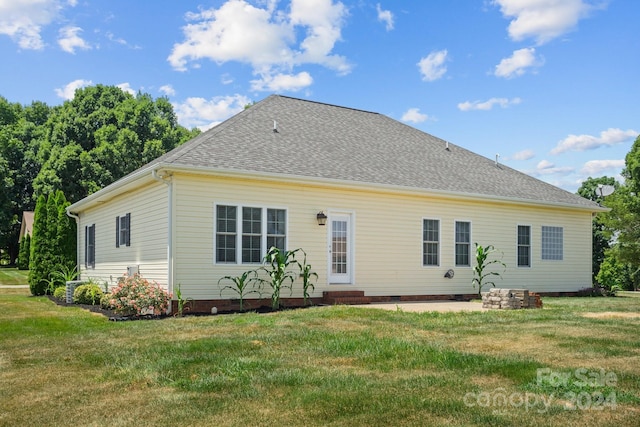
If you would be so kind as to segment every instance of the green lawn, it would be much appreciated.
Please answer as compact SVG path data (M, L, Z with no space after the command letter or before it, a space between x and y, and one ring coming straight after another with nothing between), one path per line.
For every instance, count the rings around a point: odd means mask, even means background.
M19 270L16 268L0 267L0 285L28 285L28 270Z
M106 318L75 308L58 307L44 297L28 297L28 290L0 290L0 426L26 425L139 426L252 426L265 425L343 426L438 425L469 426L637 426L640 413L640 298L544 298L545 309L533 310L422 314L347 307L321 307L270 314L246 314L110 323Z

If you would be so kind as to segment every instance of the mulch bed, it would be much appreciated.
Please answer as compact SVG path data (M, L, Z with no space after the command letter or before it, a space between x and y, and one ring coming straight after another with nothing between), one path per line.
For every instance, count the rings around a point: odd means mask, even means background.
M104 309L99 305L95 305L68 303L64 300L57 299L48 294L48 298L57 305L65 307L79 307L91 312L103 315L111 321L149 320L169 318L174 316L172 315L155 315L133 316L125 316L112 310ZM280 311L296 309L302 309L311 307L312 306L298 307L283 307L278 310L274 310L269 306L262 306L250 310L246 310L242 312L263 313L272 313L276 311ZM203 313L189 313L188 311L184 313L184 317L191 316L210 316L242 313L239 311L220 311L215 314Z

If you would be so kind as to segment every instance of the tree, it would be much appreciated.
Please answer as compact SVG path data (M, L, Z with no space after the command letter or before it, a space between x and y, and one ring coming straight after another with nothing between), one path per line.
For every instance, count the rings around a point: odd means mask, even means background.
M605 288L609 290L636 290L638 283L638 276L631 265L620 260L617 246L614 246L606 251L604 259L600 267L597 278L597 282Z
M612 233L605 224L604 213L600 213L593 218L592 225L592 280L595 284L598 282L597 278L601 265L605 258L605 251L610 248L609 241L609 237ZM601 204L605 203L605 198L600 195L597 190L600 185L613 185L616 189L620 186L613 177L604 177L594 178L590 177L583 182L577 193L583 197Z
M31 238L29 234L26 234L20 242L19 256L18 257L17 266L19 270L29 270L30 246Z
M37 200L34 216L33 233L31 243L31 252L29 270L29 282L31 293L36 296L45 294L47 289L46 281L51 270L51 266L48 257L51 252L47 229L47 200L43 194Z
M64 193L59 190L56 197L57 205L56 240L56 251L57 259L55 271L59 271L63 272L71 270L77 265L77 252L76 225L75 220L67 215L66 209L70 204L66 199Z
M150 95L139 93L134 96L114 86L97 85L76 90L74 98L53 111L46 123L46 141L40 149L42 167L33 183L35 195L44 194L61 189L70 201L74 202L121 178L198 134L198 129L189 130L179 125L172 106L166 98L153 99Z
M46 104L39 102L34 102L29 106L23 107L18 104L11 104L0 96L0 156L3 160L1 175L6 178L1 181L0 196L2 218L0 222L0 247L9 254L10 262L14 263L18 256L19 248L18 240L20 227L19 219L24 211L32 211L34 207L33 190L32 183L39 170L41 164L38 159L39 149L44 137L44 125L49 115L51 110Z
M612 210L601 217L606 227L607 237L615 240L618 247L617 255L622 262L628 263L637 270L640 265L640 149L640 135L635 141L625 160L625 167L622 172L625 182L612 195L607 197L605 205Z
M58 286L63 284L60 278L62 273L72 271L76 265L76 225L74 220L66 215L66 209L69 204L63 192L59 190L54 193L49 193L47 199L42 194L38 199L34 215L33 236L29 280L32 295L42 295L50 291L50 285Z

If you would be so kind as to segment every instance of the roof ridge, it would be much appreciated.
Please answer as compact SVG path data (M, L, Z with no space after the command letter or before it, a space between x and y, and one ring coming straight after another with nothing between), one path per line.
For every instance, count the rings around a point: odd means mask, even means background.
M343 106L335 104L328 103L317 101L298 98L282 95L277 94L273 94L266 98L265 100L271 97L287 98L292 100L305 102L332 107L361 112L379 115L383 115L383 114L373 111Z

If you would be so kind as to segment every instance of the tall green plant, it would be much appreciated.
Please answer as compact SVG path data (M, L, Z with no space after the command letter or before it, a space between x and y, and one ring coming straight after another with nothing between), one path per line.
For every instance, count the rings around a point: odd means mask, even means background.
M272 293L271 296L272 309L277 310L280 306L280 297L282 289L287 287L291 292L293 283L296 277L294 272L288 268L292 265L297 264L295 256L299 249L291 251L284 251L276 247L271 247L265 256L263 261L268 265L259 269L266 272L269 276L269 280L265 281L271 288Z
M475 256L476 264L473 270L474 274L472 281L473 287L478 286L478 295L480 295L484 286L489 285L495 287L495 282L486 279L492 276L497 276L501 278L502 273L492 271L488 271L488 269L491 265L496 264L501 265L505 270L507 265L503 263L501 259L493 258L495 259L490 259L497 251L493 245L482 246L475 242Z
M50 252L50 243L47 234L47 200L42 194L37 201L34 214L33 233L31 243L31 247L29 279L28 279L31 293L36 296L45 294L47 289L47 282L51 268L49 256Z
M301 249L298 250L302 253L304 257L302 263L298 262L300 270L300 276L303 282L303 302L306 307L307 302L310 297L309 290L314 291L315 287L311 280L313 278L318 279L318 274L311 270L311 265L307 263L307 255L305 251Z
M26 234L20 242L18 259L17 266L19 270L29 270L30 247L31 243L31 238L29 234Z
M232 276L224 276L218 280L218 287L222 281L229 281L233 284L220 288L220 295L221 297L224 290L231 290L238 296L240 312L244 310L244 299L250 294L260 292L255 287L256 284L260 283L255 270L251 270L243 273L239 276L234 277Z

